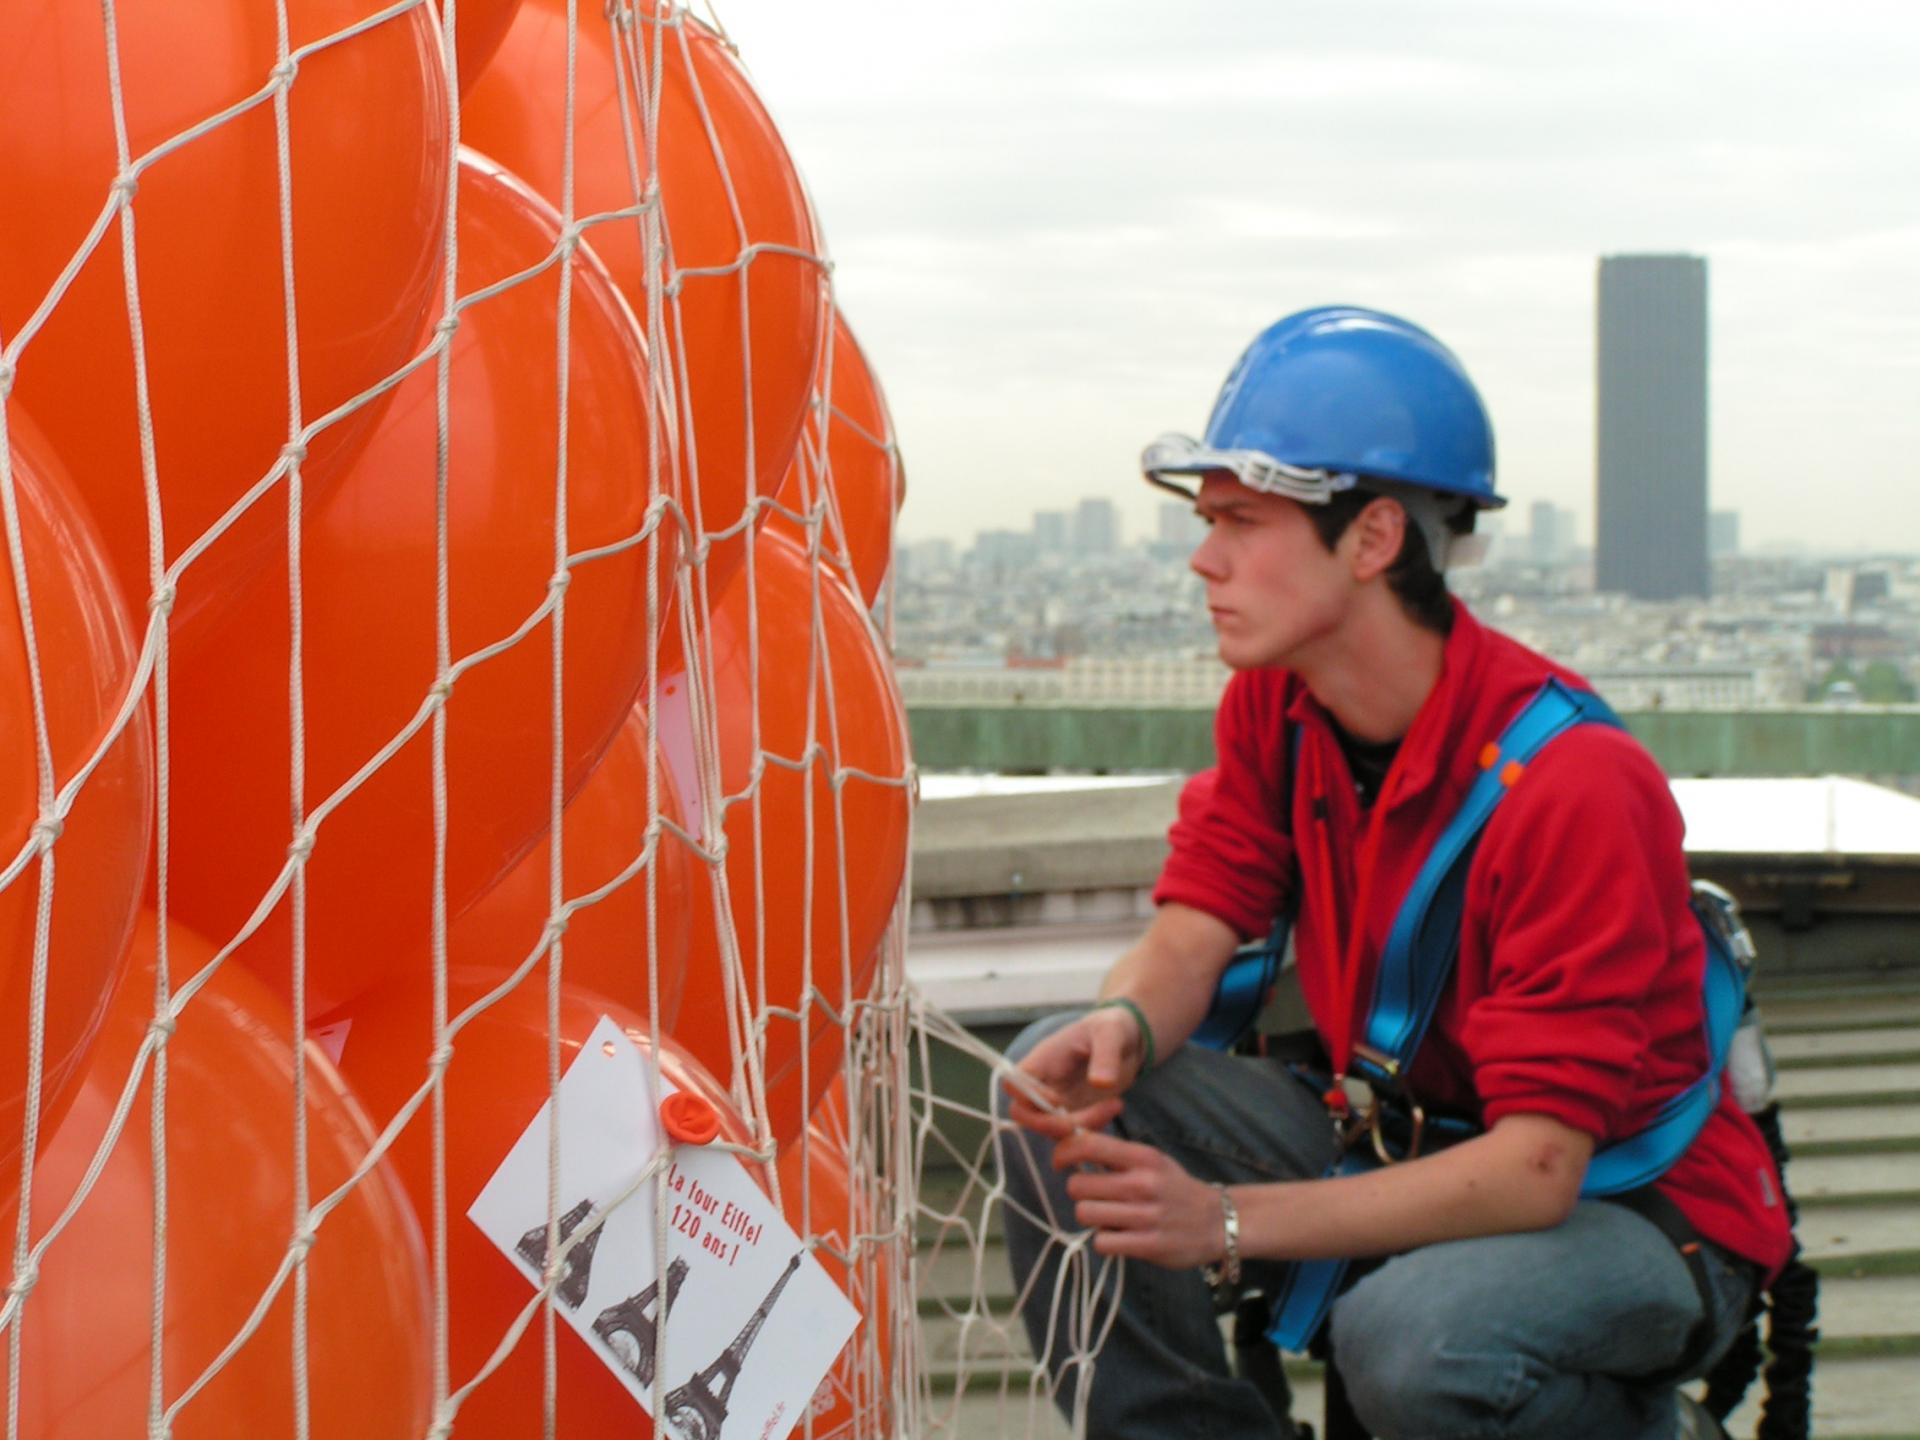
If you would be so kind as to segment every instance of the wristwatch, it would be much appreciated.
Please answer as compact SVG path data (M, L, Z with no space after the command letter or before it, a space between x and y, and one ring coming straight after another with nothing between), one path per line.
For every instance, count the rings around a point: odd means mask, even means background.
M1221 1200L1224 1241L1224 1254L1219 1264L1203 1266L1203 1275L1209 1285L1216 1289L1238 1285L1242 1272L1239 1251L1239 1218L1236 1207L1225 1185L1216 1183L1212 1186Z

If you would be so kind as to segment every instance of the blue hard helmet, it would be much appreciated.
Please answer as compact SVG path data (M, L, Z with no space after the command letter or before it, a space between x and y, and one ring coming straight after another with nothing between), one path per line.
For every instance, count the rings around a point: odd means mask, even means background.
M1333 306L1300 311L1275 323L1255 339L1231 371L1216 401L1202 441L1169 434L1148 447L1141 461L1149 481L1191 495L1171 477L1227 472L1250 487L1317 503L1368 478L1466 499L1476 508L1497 508L1507 502L1494 492L1494 435L1480 396L1455 355L1425 330L1396 316L1357 307Z

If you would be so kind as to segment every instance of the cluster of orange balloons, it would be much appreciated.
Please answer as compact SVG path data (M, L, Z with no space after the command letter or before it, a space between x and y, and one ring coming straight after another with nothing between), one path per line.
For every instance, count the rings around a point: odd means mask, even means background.
M0 1233L29 1241L0 1322L18 1328L23 1435L134 1434L157 1406L175 1436L253 1433L306 1413L316 1435L421 1435L451 1403L455 1435L526 1434L547 1402L541 1325L467 1394L532 1294L466 1211L549 1095L555 1046L563 1065L604 1015L722 1115L722 1139L778 1158L755 1170L873 1326L886 1306L847 1158L847 1062L898 919L910 807L905 719L872 610L886 577L904 478L879 382L830 295L814 213L784 143L727 42L667 0L604 8L551 0L462 0L451 36L431 8L330 0L252 0L12 0L0 22L0 403ZM645 1415L575 1334L556 1326L558 1434L649 1433ZM877 1434L876 1344L858 1334L817 1401L816 1429ZM445 1275L447 1375L435 1380L436 1272ZM448 1047L444 1021L486 1000Z

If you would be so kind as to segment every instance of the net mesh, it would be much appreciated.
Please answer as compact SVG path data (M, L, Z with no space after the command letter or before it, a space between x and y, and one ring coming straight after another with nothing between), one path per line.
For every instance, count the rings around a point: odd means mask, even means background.
M362 1315L324 1276L335 1256L374 1245L364 1215L398 1192L388 1172L410 1153L426 1178L411 1203L424 1245L426 1394L418 1410L376 1394L396 1433L490 1433L488 1382L535 1349L533 1424L549 1435L577 1426L558 1298L615 1209L643 1193L671 1158L661 1149L625 1193L566 1225L561 1124L549 1127L545 1268L477 1347L454 1343L468 1305L460 1269L471 1152L503 1153L528 1113L478 1138L455 1097L461 1059L511 1016L541 1049L544 1081L523 1104L553 1099L574 1045L569 963L595 914L619 910L635 1026L656 1066L673 1047L675 1007L725 1039L715 1090L737 1122L719 1144L746 1159L864 1319L794 1428L800 1434L1053 1433L1053 1381L1030 1361L998 1243L1001 1205L986 1098L998 1057L915 995L907 979L907 817L915 772L884 656L893 629L889 530L904 484L885 405L850 382L863 360L837 337L825 247L759 235L727 132L732 39L712 11L550 4L566 59L540 94L562 152L541 250L474 283L475 164L460 161L469 28L529 25L510 5L396 3L310 36L311 18L342 7L275 0L272 48L243 93L144 135L121 63L152 37L151 7L107 0L87 21L103 78L112 170L79 243L0 343L0 486L24 709L0 729L32 800L0 878L19 1086L6 1303L7 1435L42 1435L77 1420L39 1356L80 1350L75 1308L139 1359L138 1409L112 1412L97 1433L220 1433L248 1403L248 1424L329 1433L345 1381L320 1361ZM391 371L322 397L309 374L328 299L309 293L302 104L328 71L404 30L428 37L442 101L434 269L420 338ZM179 215L142 206L142 188L249 124L266 124L264 203L271 206L285 431L263 472L241 477L201 524L180 524L187 465L172 466L156 423L176 385L151 337L155 261ZM26 384L59 361L54 331L98 266L118 271L140 485L119 497L143 543L129 661L95 727L78 746L48 668L69 645L37 504ZM323 515L345 483L319 459L379 442L417 379L430 387L429 580L403 593L432 609L432 663L409 682L397 727L321 766L322 730L356 695L356 672L326 670L322 631L335 620ZM176 682L186 620L217 634L209 606L237 588L285 627L276 691L285 707L284 854L222 932L192 937L175 902L211 857L175 771L204 712ZM543 498L551 547L546 578L482 635L459 618L487 576L462 547L463 343L510 295L536 296L543 343L516 356L545 412L545 460L511 476ZM394 865L420 940L380 962L378 981L412 988L421 1023L375 1105L352 1064L380 1027L332 989L340 893L317 889L316 865L395 833L355 817L424 748L412 852ZM479 897L459 878L476 789L462 738L484 720L484 679L525 653L522 749L549 758L535 823L520 844L540 902L533 931L475 980L461 926ZM637 574L624 623L646 637L633 674L638 759L623 775L627 847L584 877L570 865L571 813L590 784L568 748L583 723L575 652L598 658L591 579L620 564ZM105 906L151 911L100 1036L83 1046L59 1026L75 950L61 926L107 894L83 843L132 751L143 870ZM252 1020L286 1087L261 1102L280 1118L279 1155L236 1157L284 1182L284 1208L253 1211L237 1177L211 1241L203 1128L232 1132L205 1101L213 1015ZM640 454L623 532L589 531L575 511L588 479L583 326L621 304L644 347ZM786 471L768 461L771 362L756 279L785 264L813 272L822 288L805 396ZM1097 1347L1113 1279L1076 1249L1070 1292L1052 1298L1052 1354L1082 1363ZM679 255L669 172L690 153L711 168L731 254ZM593 105L629 186L620 204L580 198L577 145ZM141 1236L139 1298L92 1248L101 1216ZM701 369L711 314L691 297L726 286L737 371ZM221 560L255 528L271 536L264 592ZM683 976L660 959L691 930L717 963ZM583 93L588 40L614 68L607 93ZM183 11L171 26L178 68L193 71L195 32ZM593 251L631 253L619 303ZM296 1037L331 1032L348 1079ZM235 993L236 975L268 952L281 968ZM653 1186L656 1253L666 1254L664 1187ZM274 1386L235 1389L247 1369L275 1375ZM857 920L886 876L877 925ZM374 1123L338 1118L357 1097Z

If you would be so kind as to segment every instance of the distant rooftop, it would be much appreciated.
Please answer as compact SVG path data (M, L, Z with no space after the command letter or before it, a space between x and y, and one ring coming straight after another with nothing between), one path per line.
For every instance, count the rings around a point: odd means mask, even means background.
M1889 788L1839 776L1803 778L1672 780L1672 788L1686 821L1686 847L1690 854L1822 855L1836 857L1920 857L1920 801Z

